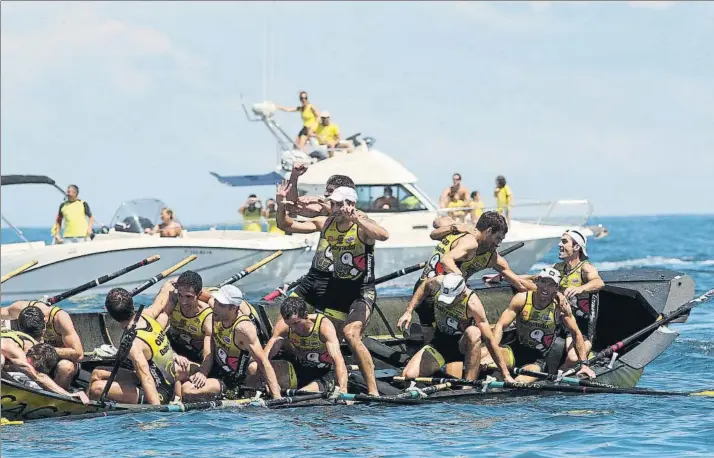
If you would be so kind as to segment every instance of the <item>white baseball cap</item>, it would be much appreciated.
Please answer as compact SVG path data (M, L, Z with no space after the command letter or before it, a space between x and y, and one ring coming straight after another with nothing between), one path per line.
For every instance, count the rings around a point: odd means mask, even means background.
M329 111L323 111L320 113L320 117L323 118L329 118L330 116L330 115Z
M335 189L329 197L330 200L337 202L342 202L346 200L355 203L357 202L357 192L352 188L344 186Z
M584 257L588 257L586 250L587 238L579 231L575 229L568 229L563 235L567 235L573 239L574 243L578 244L581 248Z
M559 286L561 279L561 275L557 269L550 267L546 267L541 270L536 276L536 278L547 278L553 280Z
M243 295L241 290L237 287L233 285L224 285L219 289L211 293L211 295L214 299L222 304L227 305L240 306L243 300Z
M448 305L452 303L459 294L463 293L466 288L466 281L461 275L454 273L450 273L445 275L441 285L438 301Z

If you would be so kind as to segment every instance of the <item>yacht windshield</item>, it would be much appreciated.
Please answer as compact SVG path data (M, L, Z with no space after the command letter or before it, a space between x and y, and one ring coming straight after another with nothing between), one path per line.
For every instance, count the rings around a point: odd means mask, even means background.
M382 185L357 185L356 188L358 197L357 208L362 211L373 213L379 212L386 213L390 213L427 210L426 206L413 194L400 184L386 184Z
M165 203L157 199L138 199L125 202L118 208L113 218L111 225L117 232L143 233L146 228L150 229L161 222L161 210L166 207Z

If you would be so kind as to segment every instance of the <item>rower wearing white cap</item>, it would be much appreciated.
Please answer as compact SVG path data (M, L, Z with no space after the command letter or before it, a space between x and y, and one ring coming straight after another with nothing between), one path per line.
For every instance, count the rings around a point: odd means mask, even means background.
M588 351L591 349L597 315L597 299L593 300L593 294L599 291L604 285L597 268L590 263L586 250L587 239L579 230L571 229L564 233L558 245L560 262L553 266L561 274L560 290L569 302ZM574 366L579 361L573 343L573 338L571 334L566 339L567 357L562 369L564 370Z
M243 383L248 375L248 369L251 359L257 363L257 369L267 383L271 396L275 399L281 397L278 382L273 368L266 353L260 343L256 326L240 289L232 285L226 285L211 293L214 318L211 350L213 355L213 364L211 375L200 389L191 382L185 382L182 388L184 398L198 398L219 396L233 398L241 396Z
M399 329L408 329L414 309L426 295L431 296L434 304L435 331L433 340L417 352L411 359L403 371L403 376L408 377L430 376L441 370L454 377L477 380L480 366L482 340L489 353L508 381L513 381L508 370L505 357L500 350L487 318L483 305L477 295L466 286L466 280L459 274L451 273L430 278L421 284L398 322Z
M570 307L564 295L558 291L562 275L555 269L548 266L535 275L536 291L521 292L513 296L509 306L501 315L494 329L497 346L501 344L504 329L516 320L516 340L501 348L501 353L506 360L509 368L518 367L528 370L546 371L546 356L562 324L574 337L575 347L579 360L583 362L578 374L582 373L595 378L594 372L584 363L588 352ZM526 382L536 380L528 376L521 375L515 380ZM488 363L488 356L481 362Z
M390 236L387 231L365 215L356 210L357 195L355 189L348 187L338 187L328 196L331 203L331 217L319 217L309 221L291 221L290 231L298 233L311 233L320 231L327 242L333 259L332 276L329 287L329 307L321 311L335 322L338 332L343 334L346 341L355 356L370 394L378 395L374 366L370 353L362 342L362 335L369 321L376 296L375 284L374 245L377 240L384 241ZM279 206L284 203L291 184L283 184L277 192Z

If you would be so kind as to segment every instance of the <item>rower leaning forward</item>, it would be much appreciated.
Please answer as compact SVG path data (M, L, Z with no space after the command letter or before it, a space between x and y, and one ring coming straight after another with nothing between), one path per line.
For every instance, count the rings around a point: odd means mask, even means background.
M486 211L480 217L474 229L464 224L455 224L455 221L447 217L438 217L434 222L435 229L430 235L433 240L440 240L414 287L414 294L423 282L429 278L448 273L457 273L467 281L473 274L486 269L494 269L518 291L534 290L535 286L531 280L520 277L512 271L506 259L498 254L497 249L507 234L508 228L505 218L495 211ZM419 317L421 326L427 330L434 325L434 304L432 295L423 295L422 301L418 303L415 310Z
M244 300L242 292L237 286L226 285L211 293L213 313L213 326L211 344L211 360L210 375L201 387L191 381L184 383L182 390L185 399L197 400L202 399L225 398L234 399L242 397L247 388L255 389L260 382L266 383L271 396L276 399L281 397L279 385L273 368L259 338L260 320L253 307Z
M55 305L50 305L41 301L17 301L12 304L0 309L0 319L7 319L14 320L18 318L22 311L31 306L41 310L46 327L44 333L43 342L53 346L59 357L59 361L50 375L56 383L65 389L69 389L71 383L79 372L80 364L84 356L84 352L81 340L73 324L70 314Z
M369 321L376 298L374 255L374 245L377 240L384 241L390 236L386 230L360 212L356 210L357 195L354 188L344 186L334 190L329 197L331 208L331 216L327 217L321 216L308 221L296 221L286 215L285 207L286 197L292 185L288 182L281 185L276 195L278 203L278 217L286 227L286 232L305 233L320 232L327 241L333 257L332 279L329 283L327 297L330 305L321 311L334 321L339 335L343 335L359 366L367 385L368 392L372 395L379 395L374 370L374 363L368 350L362 341L362 336Z

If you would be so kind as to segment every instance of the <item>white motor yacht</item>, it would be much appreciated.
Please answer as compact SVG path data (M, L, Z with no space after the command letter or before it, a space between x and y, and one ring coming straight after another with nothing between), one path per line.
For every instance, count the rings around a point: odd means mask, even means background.
M455 209L439 209L417 185L417 178L403 165L388 155L374 148L375 139L368 137L361 139L359 133L348 138L354 145L353 151L335 150L330 158L319 159L327 154L316 145L310 154L297 150L295 144L274 119L275 105L270 102L254 104L251 111L258 117L248 119L263 122L277 140L282 153L276 172L255 176L222 176L213 174L222 183L234 186L245 186L251 183L272 184L289 175L294 162L310 163L307 173L299 178L298 189L300 195L322 195L328 178L335 174L347 175L355 181L358 198L357 207L389 231L389 240L376 243L376 275L380 276L429 259L436 242L429 237L435 216ZM507 259L512 269L518 273L525 273L554 247L566 229L578 226L588 237L594 233L584 226L592 212L592 206L588 200L560 200L552 202L530 202L513 206L511 227L500 249L524 242L524 246L508 255ZM318 234L307 236L311 247L301 258L287 278L290 282L309 270ZM374 203L387 192L391 193L397 204L379 209ZM397 284L410 284L415 281L412 275ZM297 239L305 235L294 234Z
M196 259L177 272L174 277L187 269L200 273L206 286L217 284L278 250L283 250L281 256L236 283L248 295L256 295L283 283L307 247L306 240L271 233L234 230L183 230L180 237L165 237L144 233L144 229L154 227L160 220L161 209L168 206L158 199L139 199L122 203L109 225L87 242L48 245L44 242L31 242L3 216L3 220L18 233L24 242L3 244L1 268L4 274L32 260L39 261L36 266L2 285L2 301L36 299L61 293L100 276L110 273L154 255L160 255L160 260L146 267L140 268L105 284L95 287L76 297L104 294L114 287L132 288L192 254L198 255ZM51 178L43 176L12 175L2 177L2 185L38 183L49 184L62 191ZM156 294L162 283L147 290L144 294Z

